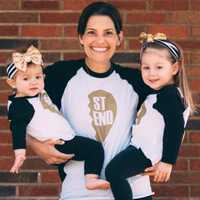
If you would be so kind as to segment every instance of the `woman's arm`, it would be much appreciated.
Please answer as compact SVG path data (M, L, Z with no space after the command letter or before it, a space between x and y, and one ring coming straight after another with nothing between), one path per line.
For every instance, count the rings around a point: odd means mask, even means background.
M63 163L67 161L73 157L75 155L71 154L65 154L58 151L54 146L55 144L59 144L62 145L63 143L63 141L59 140L54 141L52 140L48 140L44 142L42 142L34 138L29 135L27 135L27 142L28 146L30 146L33 151L43 160L48 164L58 164Z

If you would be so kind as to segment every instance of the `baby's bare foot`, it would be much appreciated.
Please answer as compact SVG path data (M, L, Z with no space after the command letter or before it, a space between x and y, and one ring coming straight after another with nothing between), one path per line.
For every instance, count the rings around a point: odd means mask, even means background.
M105 190L110 188L110 183L108 181L100 179L99 180L97 175L86 175L86 188L90 190L100 189Z
M86 184L86 188L90 190L100 189L105 190L110 188L110 183L108 181L100 179L90 179L92 180L87 180Z

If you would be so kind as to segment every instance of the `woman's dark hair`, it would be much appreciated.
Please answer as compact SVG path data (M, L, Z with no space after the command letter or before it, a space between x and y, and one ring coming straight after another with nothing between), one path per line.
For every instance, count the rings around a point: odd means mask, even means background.
M120 14L116 7L115 8L112 4L101 1L97 2L95 2L88 5L82 12L79 18L79 20L77 30L78 34L82 36L84 34L88 21L90 17L95 15L106 16L110 17L113 22L117 33L119 34L122 29L122 22Z

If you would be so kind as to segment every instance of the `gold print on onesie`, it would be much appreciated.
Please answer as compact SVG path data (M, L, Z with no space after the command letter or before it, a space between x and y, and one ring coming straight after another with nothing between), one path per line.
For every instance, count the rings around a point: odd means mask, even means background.
M140 108L138 112L137 113L136 120L136 124L139 124L141 120L145 114L146 112L146 108L144 103L143 103Z
M103 142L108 134L114 122L116 117L117 107L116 102L113 96L109 93L103 90L97 90L99 91L95 91L90 94L89 95L89 101L90 115L92 119L92 125L96 132L96 139Z
M57 105L54 105L49 97L46 92L44 92L40 94L40 101L44 109L46 109L50 110L50 111L61 115L61 114L56 106Z

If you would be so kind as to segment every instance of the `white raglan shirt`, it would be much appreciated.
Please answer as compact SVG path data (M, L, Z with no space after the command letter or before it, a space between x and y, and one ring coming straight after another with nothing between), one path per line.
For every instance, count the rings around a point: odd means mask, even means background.
M105 155L104 167L102 171L102 177L104 177L104 171L105 167L114 156L125 148L126 148L130 141L131 134L130 133L130 128L135 118L137 103L138 105L138 96L126 79L122 79L116 71L114 71L108 76L104 78L97 78L90 75L81 67L68 83L64 91L62 98L61 110L66 119L67 119L76 133L94 139L99 132L106 137L102 141L104 147ZM62 185L62 188L60 200L97 199L102 199L100 200L112 199L112 195L110 190L96 190L94 191L85 189L84 176L84 163L79 161L71 161L66 164L65 169L67 176ZM142 176L138 175L129 179L134 192L133 195L134 198L139 198L152 195L150 183L148 176Z
M14 95L9 96L8 105L8 117L10 121L10 125L13 136L13 148L15 149L26 148L26 133L37 139L43 141L50 139L62 139L66 141L73 139L75 136L74 130L72 129L70 125L67 121L61 114L56 106L52 102L46 93L42 93L32 97L31 96L23 97L17 97Z
M39 95L38 97L30 98L27 99L34 109L34 113L33 117L27 127L27 133L41 141L43 141L49 139L62 139L66 141L74 138L75 134L74 132L67 121L62 115L55 111L52 111L48 108L44 108L44 107L41 102ZM49 105L53 106L49 98L49 100L48 101ZM55 109L57 109L56 106Z
M163 141L165 124L164 119L161 113L152 106L157 102L157 94L150 94L152 95L148 95L146 99L140 109L140 110L137 115L136 123L133 125L132 130L132 134L131 145L141 149L144 153L146 157L150 159L153 165L159 161L160 161L162 157L163 147ZM185 127L189 117L190 109L188 106L183 113L183 117L185 122ZM182 96L180 90L177 91L179 91L181 96Z

